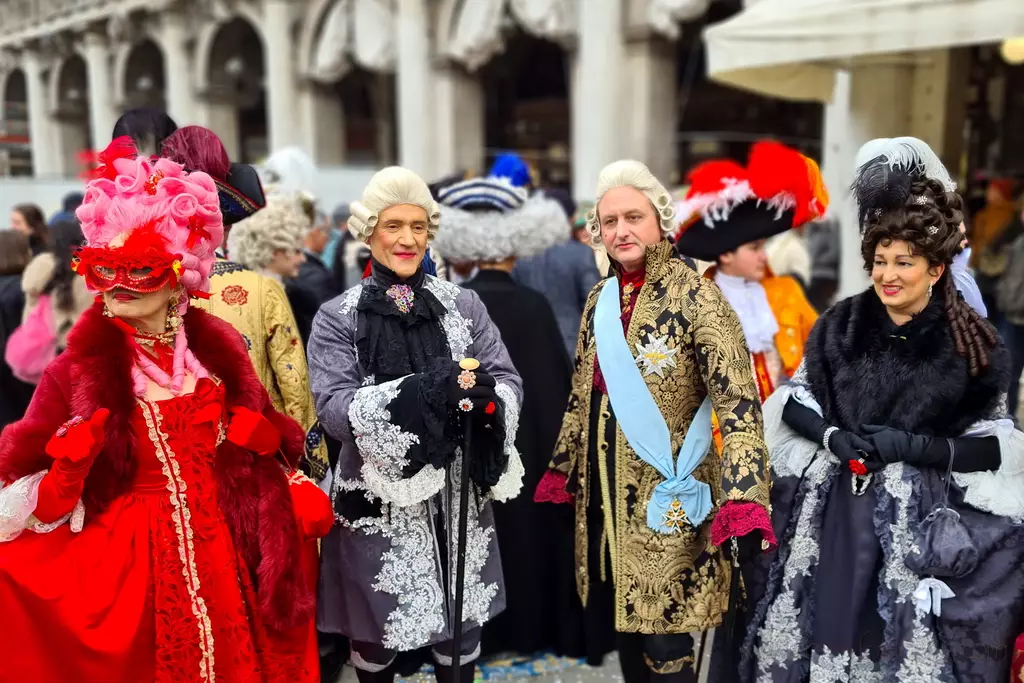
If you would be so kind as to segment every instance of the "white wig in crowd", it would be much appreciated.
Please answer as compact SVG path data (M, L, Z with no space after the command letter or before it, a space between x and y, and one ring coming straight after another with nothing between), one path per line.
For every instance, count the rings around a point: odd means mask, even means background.
M279 195L268 195L266 206L260 211L236 224L229 233L228 242L228 253L231 260L253 270L263 270L272 262L275 251L299 249L312 226L307 214L295 196Z
M422 207L426 213L428 222L428 239L432 239L436 236L440 221L439 207L433 198L427 185L416 173L402 167L392 166L380 170L373 176L365 189L361 199L350 204L351 215L348 220L349 229L352 235L363 242L368 242L382 212L391 207L405 204Z
M489 263L502 261L508 258L525 258L538 254L550 247L568 241L570 234L570 223L561 204L539 192L528 197L524 188L521 198L511 206L488 205L485 209L467 210L461 207L458 199L449 200L442 194L441 214L445 229L432 246L440 256L454 263ZM459 186L472 184L478 187L495 182L495 178L469 180L454 185L452 194L457 197ZM473 200L471 195L465 205L473 206Z
M672 234L677 227L674 201L672 196L644 164L634 160L620 160L605 166L598 177L595 206L587 215L587 226L595 244L601 244L601 233L597 210L601 200L608 191L621 187L631 187L642 193L650 202L658 215L661 229L664 235Z

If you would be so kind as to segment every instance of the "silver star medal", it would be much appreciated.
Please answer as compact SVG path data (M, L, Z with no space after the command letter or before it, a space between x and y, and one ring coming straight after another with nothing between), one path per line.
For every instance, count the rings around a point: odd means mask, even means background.
M638 352L637 363L642 366L645 375L657 374L660 378L664 378L664 370L676 367L675 355L679 349L670 349L667 342L668 336L654 337L649 334L647 338L649 342L645 345L637 341L636 347Z

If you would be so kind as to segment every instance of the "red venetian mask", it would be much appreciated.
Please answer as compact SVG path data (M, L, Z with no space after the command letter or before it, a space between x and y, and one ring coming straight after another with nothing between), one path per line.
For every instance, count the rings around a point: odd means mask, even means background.
M84 277L90 290L104 293L118 288L142 294L158 291L169 284L173 287L177 283L181 269L180 258L168 253L165 240L151 228L143 227L133 231L121 247L84 247L77 254L73 267L76 272Z

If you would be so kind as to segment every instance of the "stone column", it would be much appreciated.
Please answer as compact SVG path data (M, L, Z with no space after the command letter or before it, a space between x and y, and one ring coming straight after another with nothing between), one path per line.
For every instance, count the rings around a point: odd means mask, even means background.
M572 91L572 152L573 194L580 199L593 197L600 169L621 156L620 140L624 133L622 112L629 104L620 94L625 56L623 17L621 0L577 0L577 15L579 19L578 48L574 64L574 81Z
M399 0L397 23L397 70L396 74L399 163L428 178L435 172L430 138L434 96L430 63L429 24L426 0Z
M668 187L676 167L677 157L676 128L678 111L676 74L677 70L677 58L673 43L656 36L650 36L643 39L629 42L626 46L626 57L621 89L621 101L626 103L624 112L625 122L621 135L623 146L619 154L645 162L655 175ZM588 109L596 108L599 103L607 104L615 100L607 97L592 101Z
M485 153L484 131L485 127L485 107L483 86L478 75L467 73L456 65L436 67L434 99L435 131L434 174L446 174L463 168L482 172Z
M867 287L868 281L860 251L860 236L855 204L849 189L853 179L856 153L865 142L878 137L893 137L909 134L913 69L909 64L894 63L857 67L850 73L838 74L832 103L826 107L824 139L823 172L831 197L830 215L839 220L840 260L838 297L843 298L857 293Z
M103 150L112 138L112 132L119 113L112 103L114 102L110 55L110 51L105 37L90 30L84 37L84 55L87 67L90 132L90 145L93 150Z
M38 178L56 176L59 172L59 163L55 151L53 138L56 132L51 127L47 107L46 86L43 77L43 69L39 54L27 49L22 56L21 64L26 77L29 124L29 132L34 176Z
M346 129L342 99L317 83L310 81L302 84L299 89L299 104L297 108L301 113L301 124L300 129L303 134L301 146L319 166L328 165L340 165L345 163Z
M221 140L230 158L234 161L241 161L241 143L238 118L238 110L235 104L218 99L211 99L204 103L200 120L200 124L216 133Z
M269 149L270 153L301 142L301 135L296 114L296 104L298 96L297 80L294 66L296 62L292 42L292 3L288 0L265 0L263 29L264 41L264 60L267 88Z
M169 11L161 14L161 24L159 30L159 41L164 55L165 87L165 98L168 113L180 127L197 123L201 118L199 103L190 85L192 72L192 66L186 47L186 42L189 38L185 16L177 12Z

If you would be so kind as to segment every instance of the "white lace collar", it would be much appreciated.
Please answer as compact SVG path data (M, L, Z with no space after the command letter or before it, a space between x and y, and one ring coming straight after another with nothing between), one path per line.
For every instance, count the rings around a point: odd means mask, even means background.
M764 288L760 282L747 280L741 277L723 274L719 271L715 273L714 280L722 290L726 298L738 317L750 351L754 353L769 351L774 345L774 336L779 332L778 324L768 302Z

